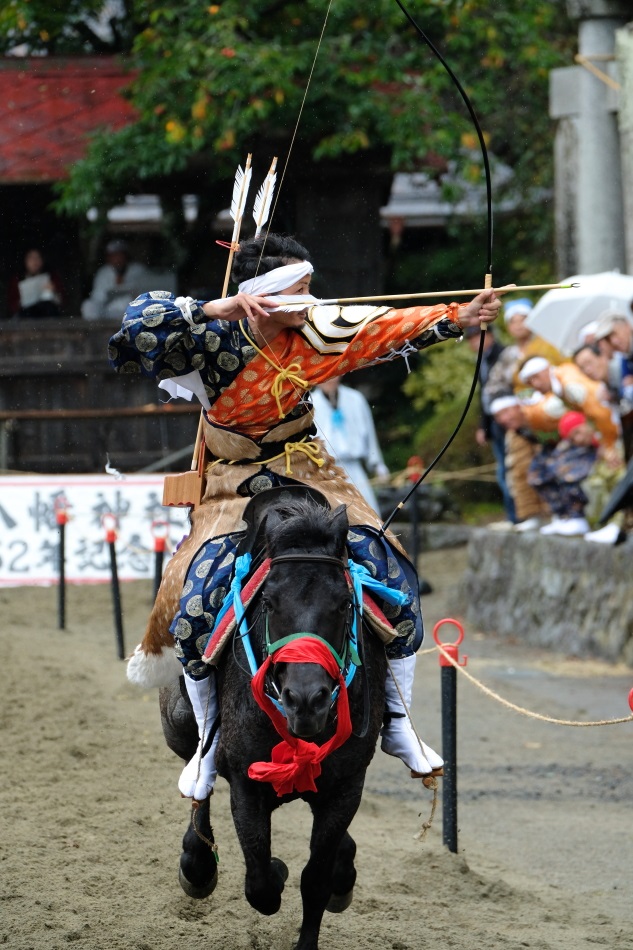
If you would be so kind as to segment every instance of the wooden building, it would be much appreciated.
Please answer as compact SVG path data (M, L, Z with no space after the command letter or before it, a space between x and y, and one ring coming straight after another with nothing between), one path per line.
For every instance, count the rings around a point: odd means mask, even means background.
M186 447L194 445L200 405L183 402L164 404L166 394L159 391L155 382L135 376L119 376L110 368L107 358L107 343L117 325L109 321L85 321L79 318L49 319L25 326L19 322L0 323L0 470L42 473L79 473L103 471L107 463L124 473L138 471L149 466L174 471L189 468L190 455ZM177 454L184 449L183 454L164 466L159 463L166 457Z
M92 281L90 248L84 246L78 222L58 216L52 209L54 183L66 177L68 167L84 155L88 134L98 128L117 129L134 120L134 110L119 93L127 80L119 61L112 57L50 58L6 57L0 60L0 287L0 470L42 473L101 472L107 463L123 472L139 470L194 443L199 409L187 403L162 405L155 382L116 375L107 364L107 342L117 325L109 321L85 321L76 315ZM31 247L38 247L63 282L65 319L8 320L7 289L11 276L19 273L24 253ZM188 467L187 451L171 465L171 470Z

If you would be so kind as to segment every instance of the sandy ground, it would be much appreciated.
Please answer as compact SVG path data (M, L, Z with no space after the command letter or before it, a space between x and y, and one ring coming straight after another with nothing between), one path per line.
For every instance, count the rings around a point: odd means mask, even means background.
M55 589L0 590L2 680L1 893L0 944L18 950L111 950L198 950L291 950L300 918L299 876L307 855L309 812L301 802L286 806L275 815L274 850L291 868L282 908L274 918L261 918L243 899L243 866L229 814L227 785L220 780L214 800L214 825L220 848L220 884L211 899L197 903L183 895L176 881L180 841L188 819L188 806L175 789L181 764L162 742L156 696L128 686L116 649L108 587L75 587L68 591L67 630L57 630ZM343 915L326 915L321 936L322 950L442 948L457 950L580 950L592 947L633 948L633 724L587 729L548 725L505 710L463 679L459 680L459 852L451 855L443 846L441 804L426 842L413 838L430 811L431 799L398 762L378 752L368 774L366 795L351 830L357 841L359 878L352 907ZM470 672L513 702L559 718L593 720L627 715L633 671L522 648L520 641L499 643L492 632L467 630L464 647ZM426 554L423 571L435 590L423 600L428 631L439 618L456 615L455 587L466 560L464 549ZM420 662L413 713L420 733L438 749L440 732L439 668L436 656L425 655ZM136 644L151 602L149 583L123 585L126 647Z

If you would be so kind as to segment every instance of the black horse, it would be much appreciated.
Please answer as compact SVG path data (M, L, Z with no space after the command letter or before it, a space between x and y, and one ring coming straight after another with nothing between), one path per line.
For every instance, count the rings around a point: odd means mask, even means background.
M252 695L250 673L240 636L225 650L218 669L221 733L216 759L219 774L229 782L233 818L246 863L245 894L250 904L265 916L277 913L288 872L282 861L271 856L271 812L279 806L298 797L308 802L314 816L309 858L301 876L303 919L296 950L317 950L323 911L342 912L351 902L356 876L354 861L356 846L347 829L359 806L367 768L373 755L383 717L386 662L383 643L359 625L358 652L361 662L348 690L352 732L348 739L322 761L315 791L278 795L270 783L249 778L248 771L253 762L270 761L272 749L281 738ZM261 663L266 655L266 636L272 647L288 635L308 631L327 641L340 657L344 654L355 606L346 571L348 521L344 505L332 511L306 499L269 507L263 525L266 554L271 559L269 572L257 602L250 605L247 615L253 649ZM335 735L340 704L334 679L316 662L277 662L271 666L267 686L282 704L290 735L321 746ZM187 895L204 898L216 887L217 871L208 800L193 808L192 823L184 836L179 879ZM196 725L184 689L161 690L161 713L166 740L171 749L187 760L194 754L198 739Z

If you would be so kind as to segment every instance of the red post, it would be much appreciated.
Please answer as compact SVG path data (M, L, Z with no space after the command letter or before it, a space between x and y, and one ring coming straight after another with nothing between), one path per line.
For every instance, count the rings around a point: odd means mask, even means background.
M169 523L163 520L154 520L151 527L154 540L155 563L154 586L154 593L156 597L161 583L164 557L169 529Z
M110 550L111 582L115 628L117 643L117 651L119 659L125 659L122 613L115 544L117 535L118 519L114 514L108 513L102 516L102 523L105 530L105 538Z
M60 538L59 547L59 573L58 596L58 629L65 629L65 530L69 517L68 510L70 506L64 494L55 497L54 507L56 522L59 528L59 534Z

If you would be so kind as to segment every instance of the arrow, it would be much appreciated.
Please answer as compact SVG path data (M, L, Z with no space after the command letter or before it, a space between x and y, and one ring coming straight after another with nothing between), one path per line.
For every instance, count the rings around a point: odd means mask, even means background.
M564 284L506 285L499 287L439 291L409 294L396 294L369 296L338 298L319 299L319 305L343 304L369 302L376 302L388 300L430 299L441 297L475 296L487 290L492 290L496 293L506 293L522 291L535 291L561 289L570 289L580 287L580 283Z

